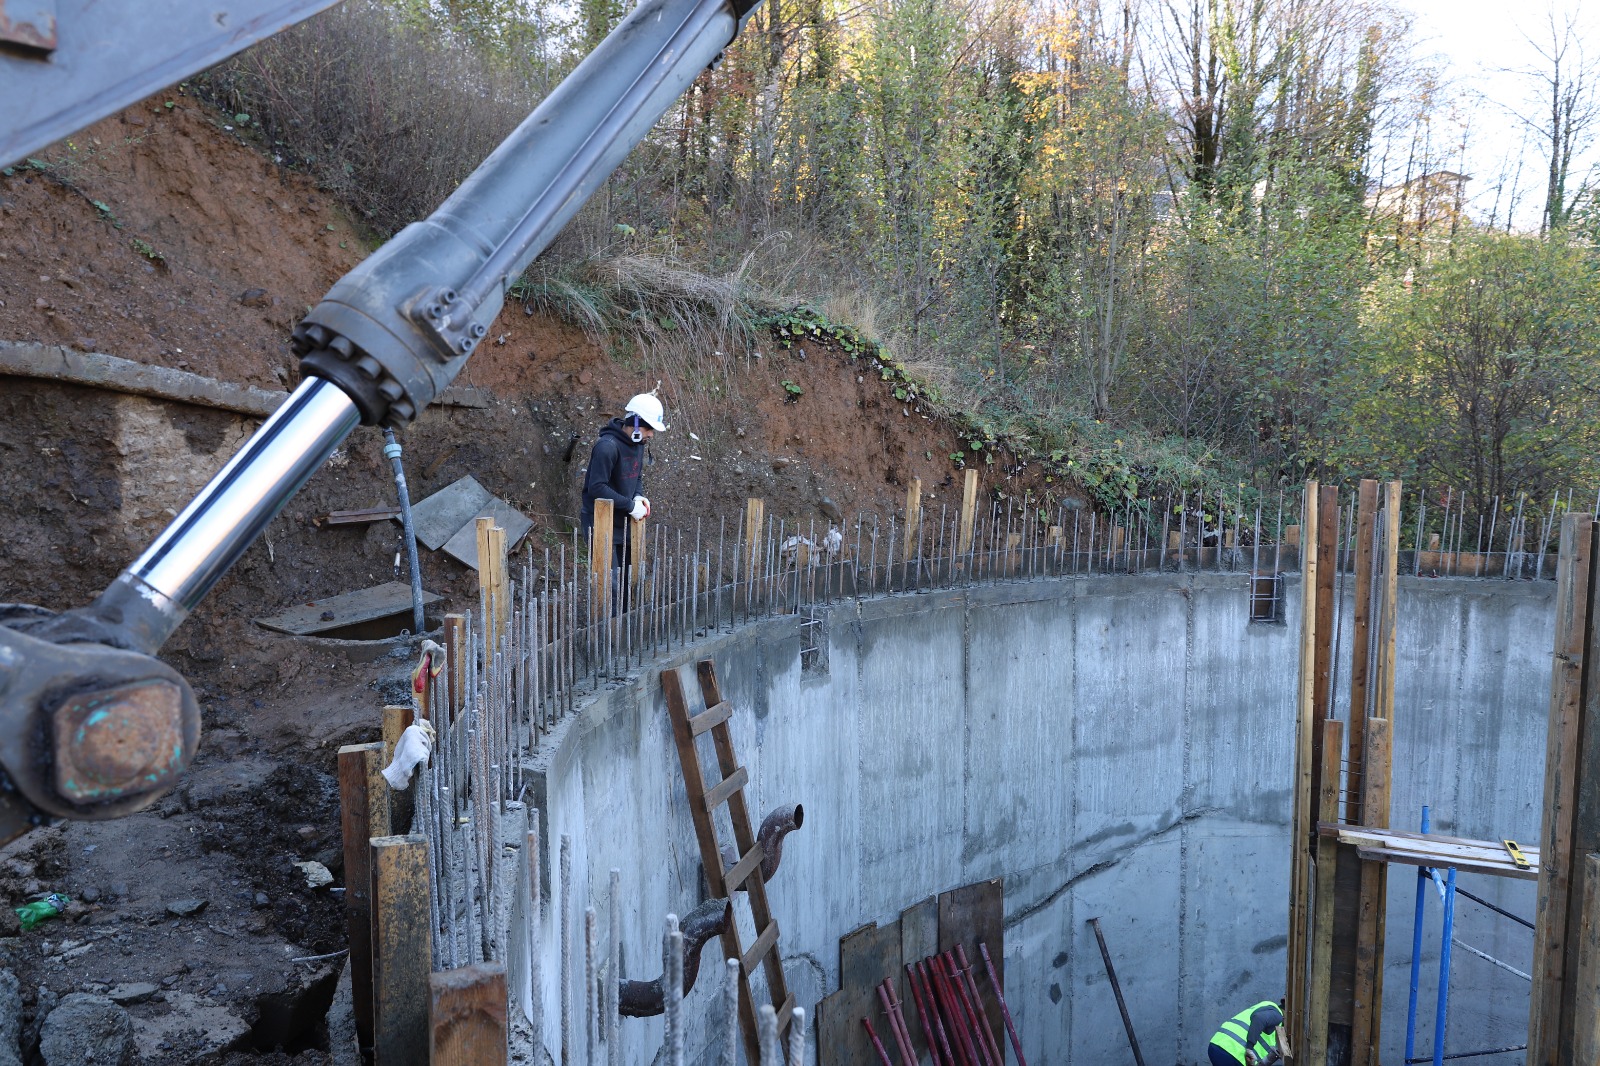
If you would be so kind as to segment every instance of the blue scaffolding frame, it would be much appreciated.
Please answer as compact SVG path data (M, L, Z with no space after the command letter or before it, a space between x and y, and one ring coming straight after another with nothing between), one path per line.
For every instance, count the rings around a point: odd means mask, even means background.
M1488 1056L1526 1050L1527 1044L1449 1054L1444 1051L1449 995L1449 982L1457 889L1457 869L1451 864L1442 878L1437 867L1422 866L1418 869L1404 1062L1409 1066L1430 1062L1437 1066L1448 1060ZM1416 1057L1415 1048L1425 904L1430 882L1437 888L1443 899L1443 925L1432 1054ZM1532 923L1465 892L1460 892L1476 902L1531 929ZM1421 818L1421 833L1428 834L1430 829L1430 808L1424 805ZM1524 977L1528 976L1485 954L1485 959Z

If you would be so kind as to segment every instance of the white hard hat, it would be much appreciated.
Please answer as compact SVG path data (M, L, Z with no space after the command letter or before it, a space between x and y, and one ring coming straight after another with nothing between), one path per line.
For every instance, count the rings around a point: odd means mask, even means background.
M643 422L658 432L664 432L670 428L664 421L664 408L661 400L652 393L642 393L634 396L629 400L625 408L625 413L638 416Z

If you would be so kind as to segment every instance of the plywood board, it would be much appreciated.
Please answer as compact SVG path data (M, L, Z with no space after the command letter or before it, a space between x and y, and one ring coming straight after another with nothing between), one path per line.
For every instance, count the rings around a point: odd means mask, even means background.
M1004 911L1003 878L979 882L943 893L939 896L939 949L943 952L962 945L984 1004L984 1010L992 1032L1002 1044L1005 1033L997 999L989 982L978 946L980 942L986 944L1003 989L1004 983Z
M817 1039L818 1062L823 1066L880 1066L861 1023L862 1018L870 1018L881 1040L889 1047L892 1043L888 1022L877 999L876 988L885 978L900 973L902 966L900 924L895 923L885 926L870 925L859 928L840 940L841 990L827 997L819 1004Z
M508 552L513 551L532 526L532 521L500 499L491 496L444 545L444 552L473 569L478 569L478 547L475 522L478 517L490 517L505 531L505 544Z
M464 527L469 526L494 496L471 476L464 476L445 488L413 505L413 526L417 540L431 550L436 551L443 547Z
M312 635L401 614L409 615L412 609L411 587L395 581L380 585L305 603L275 616L255 619L256 623L266 628L295 635ZM440 601L441 596L424 591L423 602L425 607Z

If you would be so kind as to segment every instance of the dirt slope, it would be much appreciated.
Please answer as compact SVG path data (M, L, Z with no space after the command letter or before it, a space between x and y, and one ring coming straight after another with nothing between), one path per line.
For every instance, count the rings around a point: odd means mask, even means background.
M292 862L318 858L339 874L337 814L329 776L338 744L374 737L382 684L406 663L361 664L266 633L248 621L266 611L394 578L397 526L321 528L326 511L389 504L395 495L376 430L362 429L302 491L163 652L192 679L205 707L206 745L184 786L152 811L109 825L71 825L34 834L0 857L0 898L12 905L39 891L67 890L83 901L70 919L5 943L4 961L21 975L32 1017L59 995L131 981L157 982L161 991L130 1008L140 1021L142 1062L188 1063L265 1055L277 1044L301 1062L323 1062L316 1010L332 990L329 963L290 961L335 951L342 943L342 908L333 893L306 888ZM260 154L198 102L177 91L145 101L0 176L0 339L57 343L276 389L299 380L287 343L291 325L365 250L330 198ZM647 483L659 521L688 533L737 516L747 495L765 497L768 515L825 529L824 499L844 513L897 511L909 477L921 477L932 509L955 497L954 432L892 396L892 386L830 347L809 343L739 359L724 400L707 397L655 442ZM3 377L0 407L0 598L63 608L86 601L127 563L228 457L251 426L230 414ZM656 384L646 359L615 360L579 332L511 307L461 380L494 393L489 409L433 408L403 435L413 496L418 499L468 473L535 519L534 545L554 544L571 526L587 451L599 427L631 393ZM440 554L424 557L424 580L456 609L475 604L473 574ZM200 915L176 918L166 906L189 896L207 901ZM668 379L669 406L693 385Z

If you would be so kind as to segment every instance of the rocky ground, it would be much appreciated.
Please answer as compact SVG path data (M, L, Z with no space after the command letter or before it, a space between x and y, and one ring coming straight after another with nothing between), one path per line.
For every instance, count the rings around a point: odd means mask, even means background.
M379 710L408 661L353 662L336 648L266 632L249 621L271 610L395 578L396 525L328 528L320 519L330 510L392 504L394 490L376 431L358 430L180 630L162 654L189 677L202 701L206 739L182 786L152 809L118 822L70 824L32 831L0 853L0 916L48 891L71 897L65 914L30 931L1 927L0 974L0 1066L16 1030L23 1062L328 1062L328 1008L340 970L344 919L334 755L341 744L376 738ZM367 248L330 198L261 154L221 117L177 89L150 99L0 174L0 340L45 341L274 389L294 384L299 373L287 345L290 326ZM688 535L736 518L747 495L764 497L768 515L823 528L836 508L850 537L857 512L894 513L911 477L921 477L930 509L956 501L955 432L834 347L804 342L787 352L769 343L722 364L714 383L665 380L673 431L656 439L646 482L658 522ZM250 427L233 415L79 388L0 378L0 599L63 608L85 602L109 581L228 456ZM569 542L587 450L607 416L666 372L641 353L609 353L577 330L509 308L461 381L493 394L488 409L434 408L403 435L414 499L468 474L533 518L535 549ZM476 604L474 574L441 554L426 555L423 579L453 610ZM321 862L334 881L310 888L298 863Z

